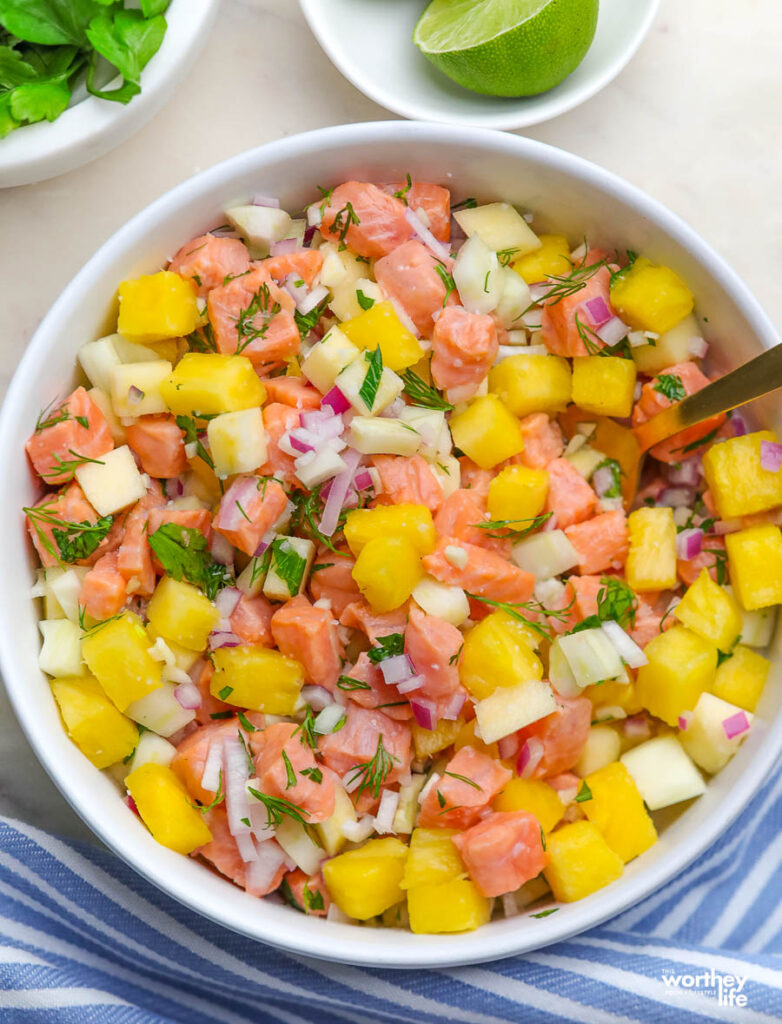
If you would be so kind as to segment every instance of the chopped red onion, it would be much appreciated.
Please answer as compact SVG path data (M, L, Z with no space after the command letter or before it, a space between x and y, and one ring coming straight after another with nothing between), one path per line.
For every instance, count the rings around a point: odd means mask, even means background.
M734 410L731 415L731 424L733 431L735 437L743 436L749 433L749 427L742 413L736 410Z
M214 560L220 564L230 566L234 565L234 549L230 542L221 534L217 531L213 531L210 541L210 551Z
M173 477L165 480L164 494L169 498L174 498L181 497L184 493L184 483L180 477Z
M320 532L325 536L329 537L333 535L338 525L340 515L352 481L359 464L361 457L360 453L353 449L348 449L342 457L346 467L334 477L325 504L319 527Z
M613 317L596 331L597 336L603 341L606 346L612 347L624 339L627 335L630 329L628 325L623 322L617 316L611 316Z
M592 486L599 497L603 497L614 485L614 475L609 467L604 466L595 470L592 476L591 481Z
M296 434L304 440L314 440L339 437L346 428L341 414L334 414L329 406L326 410L311 410L301 414L301 425ZM301 432L307 430L306 436Z
M408 206L405 209L405 216L408 222L417 236L430 250L438 259L445 262L450 261L450 251L447 245L438 241L429 229L424 224L420 217Z
M287 255L296 252L299 246L299 241L295 238L287 238L270 244L270 252L271 256L276 256Z
M303 238L303 247L310 248L315 235L318 229L317 225L313 224L309 224L305 230Z
M245 889L250 893L256 893L267 892L272 885L282 866L287 864L288 858L277 842L272 837L254 844L254 857L248 865L245 872Z
M678 716L678 726L681 731L685 731L689 728L692 718L692 712L686 711Z
M542 741L536 737L530 737L522 744L517 761L516 768L517 775L523 778L531 778L544 754L544 747Z
M313 310L323 302L330 294L328 289L324 286L317 286L310 291L305 297L297 302L298 309L301 314L305 315Z
M286 291L296 302L297 306L306 299L309 293L306 284L298 273L292 272L287 275L283 282L283 286Z
M689 459L685 460L677 465L671 465L668 469L667 475L669 483L673 485L680 485L688 487L697 487L700 481L701 473L701 461L699 457Z
M373 480L368 470L362 470L357 473L353 481L353 484L356 489L360 491L369 489L373 487Z
M243 642L240 637L230 631L223 630L212 632L209 636L209 650L215 650L226 647L230 648L241 646Z
M709 347L708 343L702 337L692 337L688 343L688 350L690 355L695 358L704 358L708 351Z
M652 734L648 720L644 714L638 714L625 719L622 724L622 728L624 733L627 738L638 739L646 739Z
M406 654L400 654L382 660L379 664L384 680L388 685L393 685L408 679L414 675L414 669L409 659Z
M338 387L335 384L322 399L321 406L327 406L331 408L335 414L343 413L350 409L350 402Z
M456 721L466 701L466 694L462 689L453 694L445 704L440 707L440 718L447 721Z
M313 711L317 713L334 702L333 696L323 687L315 685L308 685L302 688L301 693L302 700L309 704Z
M379 415L380 417L385 418L399 419L402 412L407 406L404 400L401 396L397 396Z
M421 790L418 796L418 804L422 805L431 790L435 788L442 777L438 772L433 772Z
M666 506L674 508L681 507L689 507L693 504L695 497L694 489L683 487L665 487L660 493L656 500L656 505Z
M251 205L259 206L277 209L281 208L279 199L261 194L255 194L251 201Z
M435 729L437 721L437 708L434 702L423 698L416 698L410 701L410 705L417 724L422 728L431 731Z
M133 797L129 793L125 798L125 802L129 809L140 818L140 813Z
M242 508L246 509L257 494L257 482L255 477L239 477L231 485L222 498L214 525L219 529L230 531L234 531L240 528L242 522L246 522L246 515L242 512Z
M419 689L423 686L425 681L423 676L415 675L397 684L398 692L403 695Z
M722 724L726 738L730 740L736 736L740 735L750 729L750 722L743 710L723 719Z
M241 591L234 587L224 587L217 595L214 602L216 607L224 618L230 618L241 598Z
M314 445L305 442L296 437L294 433L290 432L287 436L288 444L299 453L304 453L316 450Z
M131 385L128 390L128 401L132 404L138 404L145 396L144 391L134 385Z
M388 297L394 308L396 314L400 321L407 330L417 338L420 338L420 331L403 306L394 296Z
M602 296L597 296L582 303L579 308L585 311L591 322L594 327L601 327L613 318L614 314Z
M216 793L220 785L220 774L223 763L223 746L222 739L213 738L209 745L206 760L205 760L200 782L202 788L208 792Z
M400 794L387 788L382 794L377 813L374 819L374 830L379 834L386 834L394 832L393 823L399 803Z
M513 759L519 753L520 739L518 733L513 732L509 735L502 738L498 741L498 751L501 759Z
M202 703L202 699L201 694L197 686L192 682L178 684L174 690L174 695L181 707L187 710L196 710L200 708Z
M636 669L648 664L648 659L640 647L615 620L607 620L602 623L602 630L612 644L624 663L630 667Z
M702 550L704 533L702 529L698 528L689 528L678 533L676 540L677 556L680 560L689 561L700 555Z
M782 444L765 440L761 440L760 447L760 462L763 469L770 472L778 473L782 464Z

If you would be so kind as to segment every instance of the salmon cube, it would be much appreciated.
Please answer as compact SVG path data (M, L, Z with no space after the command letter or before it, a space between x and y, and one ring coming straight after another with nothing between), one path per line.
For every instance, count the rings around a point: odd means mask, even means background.
M583 521L593 514L597 506L597 496L594 491L569 461L563 458L557 458L548 465L549 487L545 510L555 513L557 527L563 529Z
M424 828L468 828L480 819L481 814L512 776L512 772L498 761L479 752L469 745L461 748L448 763L436 787L430 789L421 806L418 825Z
M294 274L296 279L302 279L308 288L311 288L323 265L323 254L316 249L302 249L297 251L271 257L263 261L262 267L277 283L282 284L289 275Z
M372 463L377 470L381 480L379 495L387 499L394 505L406 504L423 505L435 513L443 502L443 492L440 484L426 460L420 454L409 457L389 455L377 455L372 457Z
M282 850L274 840L267 840L263 845L270 844L278 853L279 867L259 884L240 854L236 841L229 829L226 812L223 806L217 806L205 815L205 820L212 834L212 841L199 848L196 852L211 863L222 874L247 891L251 896L260 897L276 890L280 885L287 870L287 862Z
M248 644L256 644L264 646L273 646L273 641L271 622L274 608L262 594L251 598L243 593L230 617L230 629L242 640Z
M384 785L396 782L409 771L411 755L411 731L407 724L393 720L382 711L361 708L351 703L347 708L346 724L336 732L319 738L318 746L326 765L339 775L352 777L357 766L369 765L377 755L381 736L384 750L391 756L393 766L382 781ZM365 788L371 790L369 772L364 772L361 780L368 782Z
M56 520L66 523L96 523L99 517L88 501L78 483L72 482L60 494L44 496L34 507L34 511L26 513L28 533L44 567L52 567L60 563L60 548L54 538L53 530L58 528ZM105 541L87 558L77 560L76 564L88 565L94 563L105 551L107 546Z
M321 404L321 394L302 377L284 376L263 379L269 404L278 403L300 410L312 410L319 409Z
M497 355L499 345L496 324L491 316L472 313L459 306L449 306L442 311L435 325L432 336L433 354L431 365L432 378L437 387L447 391L451 400L463 401L473 396L485 378Z
M188 465L185 451L184 432L177 426L175 418L170 415L151 415L142 417L126 427L126 432L128 445L139 457L143 471L155 478L170 478L179 476L185 472Z
M49 486L55 486L72 479L76 468L80 465L95 460L113 450L114 443L110 428L103 414L83 387L79 387L56 409L46 411L40 415L36 430L26 443L26 449L35 470Z
M504 555L509 552L509 542L493 535L497 531L480 528L479 524L486 522L488 518L486 510L486 499L473 489L459 489L448 496L436 514L434 522L438 537L448 537L463 540L470 544L486 548Z
M301 773L317 769L318 765L312 751L295 724L281 722L267 727L260 738L262 745L255 761L259 787L263 793L290 801L305 811L310 822L322 822L333 814L335 803L335 779L329 771L322 772L322 781L314 782L309 774Z
M289 485L295 481L294 458L279 448L279 442L283 434L300 426L301 419L299 411L290 405L277 402L272 402L263 408L263 420L267 443L267 461L256 471L262 476L273 476Z
M535 877L547 866L548 858L543 848L543 835L540 823L532 814L525 811L494 812L461 834L453 836L452 840L458 849L472 880L484 896L492 897L515 891L526 882Z
M462 587L466 592L495 601L522 603L530 600L534 587L534 575L517 567L498 554L458 539L445 537L440 540L435 551L422 559L424 571L441 582ZM466 553L467 561L463 568L449 559L449 548L460 549Z
M209 319L213 327L218 352L244 355L259 369L266 373L282 365L300 350L300 336L293 314L295 303L291 296L272 281L267 270L260 263L247 275L233 280L212 290L208 298Z
M159 507L150 510L149 515L147 532L150 537L164 524L175 524L185 529L196 530L208 539L211 525L211 515L208 509L178 509L167 507Z
M589 735L592 712L591 702L585 697L568 698L557 695L559 707L555 712L523 728L518 734L522 744L528 739L535 738L542 742L544 750L543 755L532 774L532 778L543 778L558 775L573 768L578 760Z
M82 584L79 601L87 616L98 621L108 619L117 614L123 607L128 597L125 577L118 571L118 552L113 550L99 558L87 573Z
M448 242L450 238L450 223L451 219L449 190L439 185L416 181L406 181L378 185L381 189L393 195L402 196L407 205L421 217L421 210L425 216L421 218L438 241Z
M403 606L390 612L379 614L374 613L367 602L362 599L347 605L340 618L341 624L362 631L373 645L381 637L404 632L407 622L407 607Z
M313 606L306 597L297 596L283 605L271 618L271 630L275 643L281 652L294 658L303 665L307 682L324 687L333 692L341 670L343 650L340 642L335 621L326 609Z
M409 721L413 715L408 701L401 698L396 687L385 683L380 667L371 662L366 653L362 652L353 667L346 666L343 674L353 682L348 684L351 688L346 690L346 696L360 707L371 709L380 709L390 718L400 721Z
M695 363L688 361L668 367L643 386L640 398L633 409L632 416L633 426L638 426L674 403L672 398L678 401L701 390L710 382ZM712 436L725 423L726 416L720 413L657 444L650 449L650 454L664 463L676 463L689 454L697 455L697 442Z
M624 563L628 552L628 534L625 514L620 510L611 510L586 521L567 527L564 532L576 550L579 556L578 571L584 575L591 575L610 569L620 569Z
M545 468L562 454L564 447L562 432L557 422L553 420L545 413L534 413L519 420L524 442L524 448L519 457L521 462L529 468L540 469Z
M419 240L411 240L395 248L392 252L378 260L374 267L375 278L385 293L402 307L414 323L419 332L426 337L431 337L433 328L436 332L433 314L444 309L446 297L446 285L437 270L441 265L427 248Z
M205 297L210 290L225 284L227 278L234 278L244 274L250 269L250 260L248 251L244 243L238 239L221 237L211 234L207 234L193 239L187 243L176 253L168 269L183 277L193 279L199 290L199 296Z
M215 791L204 789L202 785L202 777L212 743L221 743L224 737L235 737L238 729L237 720L233 718L227 721L212 721L196 729L179 742L176 753L171 763L171 767L192 798L205 806L212 803L216 795Z
M351 603L359 601L360 593L352 575L355 559L346 551L331 552L327 549L321 547L316 556L316 564L310 576L310 591L315 601L329 600L334 615L339 617Z
M412 663L416 673L424 678L424 684L416 693L437 703L439 707L446 707L458 693L465 694L459 680L458 657L464 640L459 629L437 617L426 614L412 605L405 635L405 652Z
M221 500L218 513L214 520L214 528L220 533L235 547L249 555L254 555L263 537L279 519L287 507L288 499L281 485L276 480L265 480L260 477L243 476L236 478Z
M372 258L385 256L411 237L413 232L406 218L404 203L399 199L389 195L374 184L348 180L335 188L323 204L321 231L325 238L342 241L354 252L361 256Z
M607 266L603 266L584 281L582 288L572 294L544 304L541 322L544 342L552 354L569 357L587 356L589 352L582 338L576 318L578 317L582 331L586 331L591 343L599 348L604 346L595 334L589 331L591 325L588 318L581 308L585 302L595 298L601 298L609 304L610 273ZM599 254L591 251L586 255L583 267L595 266L599 259Z
M311 877L299 868L285 876L282 885L282 890L289 902L297 909L308 915L323 917L327 915L331 902L321 871Z

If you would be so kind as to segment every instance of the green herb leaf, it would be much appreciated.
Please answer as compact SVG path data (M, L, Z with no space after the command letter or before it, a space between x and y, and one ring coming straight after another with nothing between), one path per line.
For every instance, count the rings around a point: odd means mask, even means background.
M438 260L435 264L434 268L441 279L446 289L442 304L443 309L446 307L449 297L456 289L455 281L452 275L442 263Z
M294 318L300 334L301 338L305 338L317 324L321 317L328 303L328 298L304 315L297 310L294 313Z
M321 784L323 779L322 770L318 767L312 766L307 768L300 770L299 774L310 779L314 784Z
M368 651L368 658L374 664L378 664L382 661L390 657L404 653L404 634L400 633L394 633L375 639L375 645Z
M616 271L611 273L610 282L610 286L611 288L628 273L637 259L638 257L636 253L627 249L626 253L627 257L627 262L625 266Z
M672 403L680 402L688 395L681 379L678 375L672 374L661 374L656 378L653 389L668 399Z
M310 890L306 881L303 888L303 896L306 909L310 911L324 910L324 899L321 890Z
M586 781L582 781L581 786L575 798L575 803L580 803L590 801L593 797L592 792Z
M337 682L337 687L344 691L361 690L370 690L371 688L368 683L345 675L340 675Z
M225 701L230 696L233 691L233 687L226 685L218 692L218 696L221 700Z
M347 780L349 785L360 779L356 799L361 796L365 789L369 789L376 800L379 795L381 788L393 769L394 763L397 759L384 749L382 733L378 737L376 752L372 759L353 768L351 777Z
M284 748L281 753L286 772L286 790L297 784L296 775L291 762Z
M100 15L104 8L95 0L0 0L0 23L13 35L24 41L51 46L67 44L83 47L87 42L87 28L93 18Z
M256 727L249 721L244 712L240 710L237 712L237 716L242 729L249 734L258 731Z
M606 257L593 264L587 264L582 263L574 267L568 275L548 275L549 284L545 293L540 299L530 304L524 312L528 312L539 304L554 305L584 289L591 278L602 268L608 265L610 259Z
M185 444L196 444L196 454L214 471L214 462L199 437L199 431L195 420L191 417L179 414L176 418L176 425L185 433Z
M483 787L481 786L473 780L463 775L462 775L445 770L443 774L454 778L478 790L482 790Z
M356 292L357 301L362 310L366 311L373 307L376 301L371 297L366 295L361 289L357 289Z
M277 573L285 583L291 596L296 596L300 591L307 564L307 560L297 552L287 537L278 537L273 542L271 547L274 566Z
M206 539L198 530L173 523L164 523L148 538L150 546L163 566L165 571L176 580L184 579L193 584L202 588L209 599L213 601L219 591L234 580L226 567L213 561L207 550L208 546Z
M317 749L317 739L314 730L314 720L311 707L307 705L304 719L300 725L295 729L293 735L300 733L300 741L303 745L307 745L313 750Z
M411 400L412 404L424 408L445 411L452 411L454 406L441 397L437 389L427 383L413 371L409 369L401 374L404 384L404 392Z
M369 365L363 382L359 390L359 395L370 412L376 398L382 375L383 367L382 354L379 346L370 352L365 352L364 358Z
M441 808L445 807L446 799L442 793L438 788L436 794L439 805Z
M268 828L276 828L282 822L283 816L288 816L298 823L306 826L307 822L304 816L307 812L297 805L283 798L277 798L261 792L253 787L247 786L248 792L256 799L263 804L267 812L267 820L266 824Z
M408 172L406 175L406 185L393 193L393 196L403 201L406 207L408 204L407 195L412 187L412 181L411 176Z
M525 519L497 520L471 524L475 528L496 532L487 533L488 537L518 540L539 528L552 516L554 512L548 512L537 516ZM518 529L513 526L519 523L528 523L526 527Z
M254 341L264 338L274 317L281 311L280 303L272 299L269 284L265 282L253 295L247 307L242 309L236 319L237 343L235 354L240 354Z
M529 917L537 919L544 918L556 912L561 908L557 907L554 907L539 912L534 914L530 914Z
M160 47L167 28L166 18L159 14L146 19L141 11L120 9L97 17L90 22L87 31L87 36L95 51L91 56L87 79L87 88L90 93L104 99L126 103L140 92L141 72ZM100 54L116 68L123 77L123 82L118 88L111 90L102 90L95 87L96 54Z
M596 469L606 468L611 472L612 482L609 488L604 492L603 497L608 498L622 497L622 471L621 466L618 461L610 458L605 458L597 465Z

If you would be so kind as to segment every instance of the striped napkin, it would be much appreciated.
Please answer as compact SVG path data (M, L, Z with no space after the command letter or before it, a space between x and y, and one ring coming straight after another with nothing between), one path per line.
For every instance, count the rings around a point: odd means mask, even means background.
M427 971L391 971L332 965L263 948L192 913L156 890L109 853L90 845L66 842L19 822L0 818L0 1020L6 1024L163 1024L167 1022L245 1024L548 1024L571 1021L580 1024L694 1024L713 1021L774 1024L782 1018L782 774L769 781L723 838L700 860L660 892L606 924L573 939L524 956L479 966Z

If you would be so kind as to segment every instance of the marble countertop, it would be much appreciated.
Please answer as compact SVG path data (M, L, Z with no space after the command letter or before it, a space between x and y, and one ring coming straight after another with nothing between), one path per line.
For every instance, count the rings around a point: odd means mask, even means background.
M525 132L529 136L575 152L634 182L681 215L739 271L777 324L782 325L782 292L777 281L782 261L782 205L777 197L782 176L782 118L778 115L781 89L782 9L777 0L663 0L655 24L632 63L604 91L574 111ZM41 184L0 191L0 345L0 388L5 389L25 345L55 297L98 246L124 222L161 193L208 166L241 151L281 136L332 124L393 118L342 78L310 35L295 0L223 0L223 10L195 70L162 112L133 138L91 165ZM0 691L0 813L17 817L51 831L86 839L93 838L38 765L4 696Z

